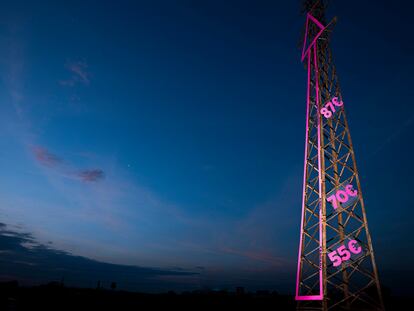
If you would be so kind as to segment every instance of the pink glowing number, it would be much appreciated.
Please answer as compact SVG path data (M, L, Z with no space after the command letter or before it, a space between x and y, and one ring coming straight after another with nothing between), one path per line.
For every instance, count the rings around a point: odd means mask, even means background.
M334 251L330 253L329 252L328 256L332 263L333 262L333 267L339 266L342 262L342 261L341 257L337 255L336 251Z
M327 201L332 203L332 204L335 210L336 209L338 208L337 200L335 195L331 195L331 196L327 198Z
M347 193L346 192L342 190L338 190L336 194L336 196L337 200L341 203L343 203L347 202L349 197Z
M338 100L338 97L333 97L331 101L327 102L324 107L320 110L320 113L324 115L325 118L329 118L332 117L333 113L337 112L336 111L335 105L336 106L338 107L343 106L343 102ZM330 109L330 110L328 109L329 107Z
M331 103L333 102L329 102L324 106L328 108L329 106L330 108L333 113L337 111L336 110L333 104Z
M343 106L343 101L341 101L339 102L337 97L333 97L332 102L335 106L339 106L337 107Z
M352 240L348 243L348 247L350 251L354 254L359 254L362 250L363 249L359 246L358 245L356 240Z
M347 250L345 245L340 246L337 250L338 254L342 257L342 261L345 261L350 259L351 258L351 254L350 251Z
M343 261L348 261L351 257L351 253L354 254L359 254L362 250L362 248L358 245L356 240L350 240L348 244L348 248L347 250L345 245L343 245L339 247L334 251L328 254L329 259L330 259L333 264L334 268L341 265Z
M330 118L332 116L332 112L330 111L326 108L322 108L321 111L321 112L324 116L326 118Z
M345 187L347 194L353 197L357 195L357 190L353 190L353 185L350 184Z
M350 184L345 186L345 191L343 190L339 190L334 194L328 197L327 201L331 203L334 209L338 209L338 202L342 203L346 203L349 199L350 196L353 197L357 196L357 190L353 190L353 185Z

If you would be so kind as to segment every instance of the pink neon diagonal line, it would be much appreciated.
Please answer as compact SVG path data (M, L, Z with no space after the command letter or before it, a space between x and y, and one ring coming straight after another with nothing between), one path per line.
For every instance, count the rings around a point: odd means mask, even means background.
M314 46L316 41L320 36L326 28L326 26L322 25L318 20L309 13L307 13L306 25L304 42L302 52L301 61L303 62L304 59L309 52L312 46ZM307 41L307 37L309 24L309 19L313 21L320 29L320 30L306 50L305 52L305 49Z
M313 16L309 13L307 13L307 15L314 23L318 25L319 28L323 29L326 27L321 23Z
M298 267L296 285L296 293L295 300L323 300L323 278L321 266L319 272L319 287L320 295L299 295L300 275L300 271L301 267L300 265L301 251L303 240L302 238L303 234L303 222L304 214L305 196L306 178L305 174L306 172L307 156L308 134L308 130L310 97L310 69L311 55L310 51L307 52L308 60L308 74L307 97L307 106L306 129L305 155L304 172L302 208L301 230L299 250L298 261ZM317 47L315 43L314 48L314 62L316 81L316 106L319 112L319 81L317 59ZM321 148L320 135L320 118L318 115L318 158L319 180L319 196L321 201L321 191L322 187L321 180L321 169L320 152ZM322 212L320 207L319 216L319 245L320 251L322 248ZM322 255L320 252L321 257Z
M302 300L298 297L306 297L299 295L300 278L301 264L301 255L303 240L303 225L305 214L305 202L306 180L306 173L308 150L308 136L309 116L310 94L310 76L311 72L310 65L310 57L308 57L308 66L307 89L306 113L306 123L305 146L304 170L303 177L303 188L302 207L301 224L300 239L298 255L297 275L296 282L296 295L295 300Z
M320 208L319 221L319 231L320 253L320 260L322 260L322 252L321 254L322 248L322 186L321 155L321 118L318 113L318 153L319 187ZM314 48L314 62L316 77L316 105L318 112L320 111L319 98L319 72L317 58L317 46L315 43ZM322 267L320 267L319 275L320 281L319 286L320 284L320 295L322 300L323 294L323 282Z

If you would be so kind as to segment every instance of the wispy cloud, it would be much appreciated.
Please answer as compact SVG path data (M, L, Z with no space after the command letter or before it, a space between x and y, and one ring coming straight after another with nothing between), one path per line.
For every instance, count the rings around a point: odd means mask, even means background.
M86 182L96 182L105 178L105 172L101 169L78 169L63 160L63 158L53 153L44 147L38 146L32 146L31 149L38 163L51 169L63 176L70 178L74 178Z
M59 279L63 276L69 276L73 285L82 286L90 286L91 281L101 280L105 282L116 280L120 282L121 287L136 290L164 290L173 285L172 283L164 282L156 278L162 276L174 276L179 283L180 278L186 278L190 276L195 276L199 272L192 271L179 267L168 269L130 265L113 264L90 259L86 257L72 255L71 253L54 248L49 245L43 244L37 241L33 234L14 230L0 222L0 249L2 253L3 262L0 271L0 279L6 279L5 275L7 270L7 279L17 279L26 283L25 280L30 280L30 283L40 283L48 281L52 279Z
M68 79L59 81L59 83L63 86L67 86L72 87L79 83L83 85L88 86L90 83L90 73L88 69L88 64L84 61L68 61L65 66L67 70L71 73L71 77Z
M44 148L37 146L33 146L32 149L33 152L37 161L42 164L51 167L53 167L61 163L62 163L62 159L57 156Z
M90 170L85 170L78 172L78 175L81 180L86 181L97 181L103 179L105 176L104 172L102 170L98 169L94 169Z

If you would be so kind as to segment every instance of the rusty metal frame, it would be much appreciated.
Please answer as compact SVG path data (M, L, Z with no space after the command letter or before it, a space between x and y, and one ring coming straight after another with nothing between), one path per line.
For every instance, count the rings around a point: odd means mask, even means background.
M305 0L304 4L307 14L302 55L308 74L305 153L302 210L302 215L298 261L296 296L298 310L384 310L384 306L380 286L361 188L352 141L345 112L346 101L329 120L325 118L319 112L323 105L335 96L342 100L342 96L329 44L332 23L325 23L325 6L323 0ZM362 255L344 262L338 267L333 267L332 263L327 261L327 255L350 239L357 240L363 251ZM348 206L340 205L336 211L326 202L327 194L339 190L342 185L351 183L355 185L358 193L354 202Z

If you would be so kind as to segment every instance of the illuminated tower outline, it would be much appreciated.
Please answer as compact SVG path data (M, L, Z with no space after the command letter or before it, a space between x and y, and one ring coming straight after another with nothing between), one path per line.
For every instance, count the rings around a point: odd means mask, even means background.
M307 71L306 130L302 209L296 287L297 310L384 310L384 307L376 265L355 158L354 150L345 113L345 104L343 100L329 44L332 27L336 20L326 23L324 0L304 0L306 19L303 45L301 58Z

